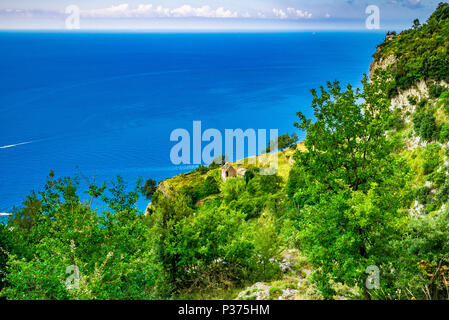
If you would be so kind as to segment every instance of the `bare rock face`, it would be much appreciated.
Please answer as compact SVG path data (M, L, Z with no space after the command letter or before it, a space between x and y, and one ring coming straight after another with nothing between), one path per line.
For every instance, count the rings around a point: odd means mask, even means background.
M422 215L425 211L425 206L421 204L416 200L415 201L412 207L409 211L409 213L413 216L422 216Z
M239 294L236 300L271 300L275 299L280 300L296 300L298 295L300 291L296 288L293 287L291 288L278 289L271 285L264 284L259 282L243 291L239 293Z
M426 98L429 96L429 89L427 84L424 80L420 80L422 81L417 82L414 86L406 90L399 90L399 94L391 100L392 107L404 108L412 113L415 111L416 106L410 104L408 98L411 96L416 97L418 102L419 101Z
M418 101L429 98L429 83L424 80L421 80L413 85L412 87L406 90L399 90L398 95L391 99L391 108L394 109L399 108L402 112L402 117L406 124L411 123L413 115L416 109L416 105L411 104L408 97L414 97ZM428 143L419 137L415 136L406 140L406 147L409 151L419 147L425 147ZM448 83L441 81L438 85L449 87Z
M369 69L369 76L370 80L373 78L375 70L379 68L384 69L391 65L397 61L396 57L393 55L391 55L387 57L378 61L374 60L372 62Z
M161 191L164 195L164 196L168 198L169 196L169 194L165 185L164 181L163 181L158 185L157 189Z
M286 250L282 252L280 258L276 259L271 259L270 262L277 263L281 269L283 273L287 273L292 271L296 262L297 256L297 251L293 249L291 250Z
M260 282L259 282L243 291L238 294L237 299L238 300L268 300L270 296L269 289L270 291L271 286L268 285Z
M283 289L282 292L281 296L279 296L278 300L295 300L297 295L299 292L299 290L287 288L288 289Z
M290 249L289 250L285 250L275 259L271 259L271 262L278 264L283 274L281 279L268 283L259 282L247 288L239 293L236 300L297 300L320 299L322 298L315 287L313 286L309 277L314 272L306 265L302 265L302 267L298 267L298 263L300 255L297 249Z

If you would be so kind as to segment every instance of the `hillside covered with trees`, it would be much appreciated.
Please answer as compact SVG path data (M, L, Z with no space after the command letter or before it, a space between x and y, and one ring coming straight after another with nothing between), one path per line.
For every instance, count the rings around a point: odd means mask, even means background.
M399 34L389 33L374 55L370 74L362 77L361 85L344 87L336 80L312 91L313 120L298 112L294 127L307 133L305 141L296 146L297 135L283 137L284 150L279 152L280 168L277 175L260 175L258 166L241 164L246 169L245 176L222 180L220 164L213 164L159 183L159 189L151 179L143 188L140 184L131 192L120 177L110 183L99 186L79 178L57 178L51 172L43 190L32 193L4 224L0 224L0 297L6 299L326 299L449 299L449 56L449 4L441 3L425 24L415 21L412 28ZM152 201L145 213L137 210L136 203L141 193ZM73 281L73 269L74 265L79 271L79 280Z

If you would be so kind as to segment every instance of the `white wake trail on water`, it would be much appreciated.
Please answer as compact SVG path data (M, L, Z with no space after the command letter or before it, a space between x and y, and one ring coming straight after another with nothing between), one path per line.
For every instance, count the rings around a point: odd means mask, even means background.
M23 142L10 145L2 146L0 146L0 149L5 149L14 147L18 146L23 145L34 143L37 141L26 141L28 142Z

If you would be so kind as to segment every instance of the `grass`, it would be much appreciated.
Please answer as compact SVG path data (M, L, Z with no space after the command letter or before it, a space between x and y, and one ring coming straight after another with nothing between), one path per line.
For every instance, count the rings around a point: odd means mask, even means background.
M231 286L229 287L221 287L195 288L191 290L186 290L178 294L177 300L230 300L235 299L239 292L243 291L246 287L239 287Z
M243 168L247 168L250 166L254 165L258 167L268 167L270 162L274 160L277 155L278 159L278 175L282 177L284 182L286 182L293 162L293 156L295 149L290 148L276 153L272 153L265 156L259 156L246 158L242 160L231 163L236 169ZM165 180L161 182L166 190L172 190L176 191L184 186L202 184L208 176L214 176L219 181L221 181L221 168L217 168L204 173L197 170L182 174L176 176ZM305 150L304 143L297 144L297 149L303 151Z
M296 149L303 151L307 150L306 149L303 142L301 142L295 148L291 148L280 151L276 153L271 153L266 155L251 157L232 163L233 166L238 169L241 168L247 168L252 165L263 168L269 167L269 163L275 160L276 156L278 160L278 170L277 174L283 178L284 182L287 181L290 170L293 163L293 155Z

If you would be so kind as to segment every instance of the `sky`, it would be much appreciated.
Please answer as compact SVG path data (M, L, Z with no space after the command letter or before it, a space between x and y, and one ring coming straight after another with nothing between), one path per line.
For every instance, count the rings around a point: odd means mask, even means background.
M268 0L68 0L0 0L0 30L39 30L43 29L60 30L70 29L91 30L218 30L367 30L366 21L373 13L372 6L379 8L379 30L401 30L410 27L415 17L424 22L442 0Z

